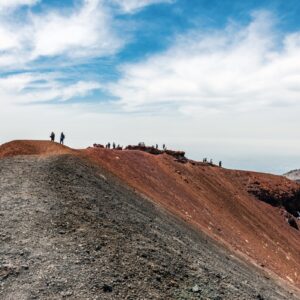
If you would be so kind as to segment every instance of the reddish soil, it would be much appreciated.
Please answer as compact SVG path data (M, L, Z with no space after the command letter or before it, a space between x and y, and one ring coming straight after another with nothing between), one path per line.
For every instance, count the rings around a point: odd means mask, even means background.
M255 183L259 182L261 186L275 193L290 193L299 188L297 184L282 177L266 174L228 170L199 163L188 163L184 164L176 162L173 158L167 155L156 156L138 151L121 151L90 149L84 151L93 161L106 168L138 191L142 193L152 200L229 247L266 270L270 270L291 283L300 286L299 270L300 266L300 233L288 224L284 216L285 212L284 208L276 207L259 200L248 192Z
M20 155L50 155L69 154L76 153L77 151L62 145L53 142L43 141L21 140L17 140L1 145L0 148L0 158L13 156Z
M229 170L200 163L190 162L184 164L176 161L173 157L165 154L156 156L144 152L127 150L123 151L93 148L77 151L48 142L39 142L24 141L9 143L0 147L0 158L4 156L34 154L45 155L73 153L84 157L105 168L137 191L207 234L256 264L297 286L300 287L300 278L299 274L300 264L300 232L288 224L286 220L286 210L282 207L277 207L259 200L253 194L253 190L267 190L272 197L291 196L299 189L299 185L283 177L266 174Z

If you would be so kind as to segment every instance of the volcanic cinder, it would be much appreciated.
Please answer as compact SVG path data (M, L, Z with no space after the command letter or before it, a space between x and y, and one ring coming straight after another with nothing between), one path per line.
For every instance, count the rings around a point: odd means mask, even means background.
M299 184L283 177L266 174L225 169L189 160L181 161L166 153L155 155L136 150L115 150L96 148L76 150L54 143L42 141L15 141L0 146L0 216L0 237L1 245L0 268L0 299L148 299L300 299L299 292L300 243L298 221L295 217L300 205Z

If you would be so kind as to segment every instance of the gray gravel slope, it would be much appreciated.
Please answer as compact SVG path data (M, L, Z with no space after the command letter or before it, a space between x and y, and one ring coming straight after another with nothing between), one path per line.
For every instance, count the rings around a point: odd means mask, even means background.
M205 237L124 186L103 170L91 166L86 162L72 156L65 155L44 158L32 156L0 159L0 299L22 300L27 299L188 299L297 299L294 295L280 288L270 279L233 257Z

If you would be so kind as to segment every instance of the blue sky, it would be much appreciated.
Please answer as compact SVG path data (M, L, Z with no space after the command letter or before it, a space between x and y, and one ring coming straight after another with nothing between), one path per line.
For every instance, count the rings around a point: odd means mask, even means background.
M85 147L95 142L103 143L114 140L124 145L144 141L149 144L165 143L171 147L186 150L189 156L196 159L207 157L224 161L225 166L278 173L300 167L299 117L300 77L300 5L299 1L263 0L241 1L233 0L82 0L0 0L0 99L2 106L0 113L0 124L3 129L0 142L16 139L32 138L45 139L52 130L66 132L68 143L74 147Z

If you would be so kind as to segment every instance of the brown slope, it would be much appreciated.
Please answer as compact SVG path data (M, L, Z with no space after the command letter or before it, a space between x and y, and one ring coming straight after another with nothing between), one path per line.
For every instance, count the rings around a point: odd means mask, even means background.
M300 265L300 236L297 230L288 225L283 215L283 209L271 205L257 199L248 192L249 187L260 182L263 187L272 191L273 189L287 193L298 188L296 184L282 177L265 174L237 171L222 169L201 164L183 164L175 162L173 158L167 155L156 156L138 151L118 151L102 149L89 149L84 152L97 163L106 168L128 184L154 201L198 228L246 257L251 259L254 263L274 272L282 278L300 287L299 269Z
M61 145L57 143L46 141L24 140L18 140L10 142L0 145L0 158L13 156L20 155L38 155L71 154L77 151L68 147Z
M101 167L96 167L74 155L23 156L0 159L0 238L1 242L0 277L0 300L19 299L70 299L75 300L96 299L107 300L132 299L136 300L213 299L248 300L252 299L285 300L300 299L300 295L283 289L252 266L241 261L215 243L205 235L198 232L180 220L134 192Z
M300 245L299 232L287 224L282 209L258 200L247 191L259 183L259 186L275 194L288 194L298 188L297 184L282 177L264 174L229 170L193 163L182 164L174 161L172 157L165 155L156 156L138 151L121 151L101 149L90 149L78 151L53 143L42 141L16 141L0 146L0 157L16 155L47 155L72 153L89 159L110 171L132 187L152 200L206 233L248 258L254 263L274 272L282 278L300 286L300 279L298 275L298 270L300 266Z

